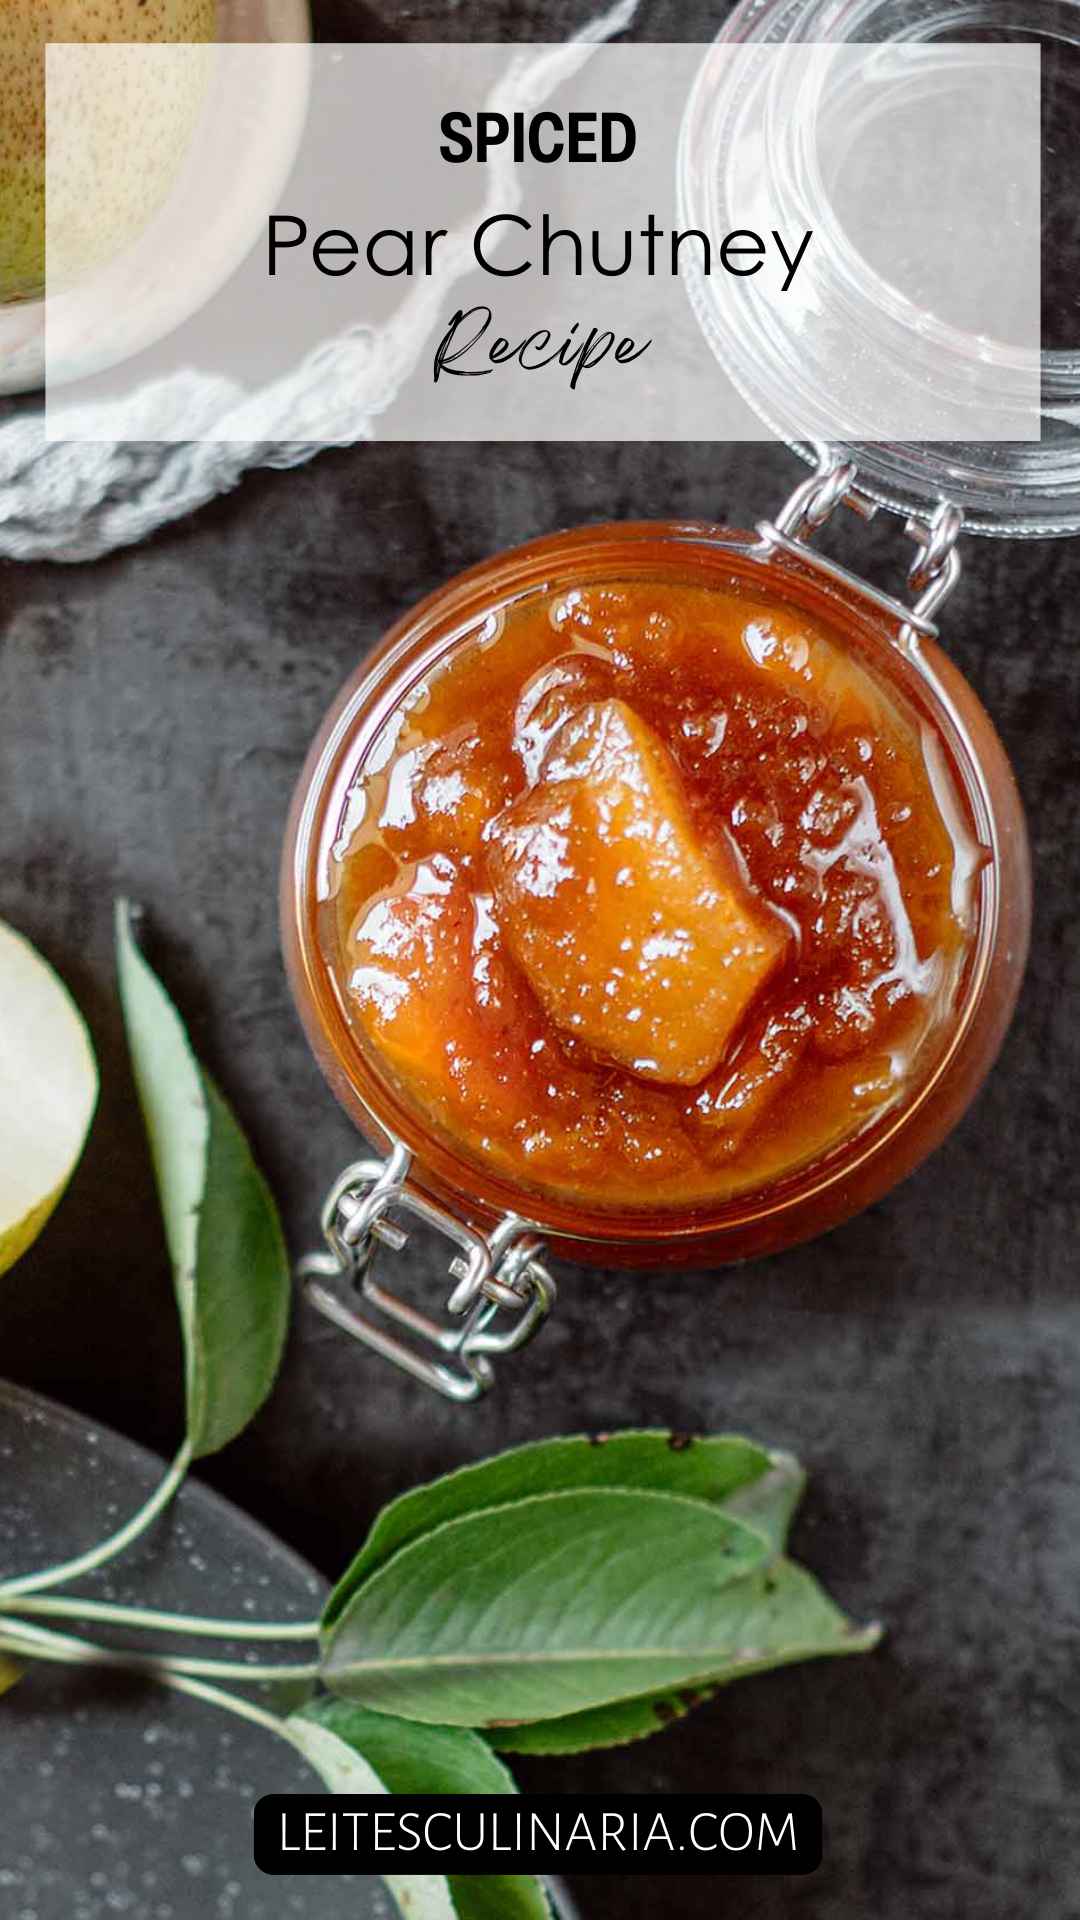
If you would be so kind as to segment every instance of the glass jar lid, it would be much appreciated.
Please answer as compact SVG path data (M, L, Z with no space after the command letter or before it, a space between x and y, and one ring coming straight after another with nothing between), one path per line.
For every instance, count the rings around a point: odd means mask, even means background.
M1080 225L1075 128L1080 111L1080 0L1017 0L1003 23L1000 0L740 0L717 39L717 47L796 47L801 43L866 55L859 70L833 62L830 114L846 116L843 142L864 196L877 190L882 219L944 250L956 228L949 209L950 149L964 158L964 100L998 66L1014 85L1018 67L993 52L1017 44L1041 49L1042 224L1012 221L1015 245L1026 250L1032 288L1042 259L1041 346L1036 311L1026 334L976 330L977 288L969 312L943 314L917 306L876 267L863 230L847 225L850 176L815 165L817 128L809 128L805 78L796 93L775 64L705 59L683 119L678 181L680 222L710 231L747 224L746 206L795 205L823 240L812 296L760 303L746 295L749 282L705 277L685 255L687 291L712 350L750 405L795 450L812 461L827 441L839 459L857 464L859 490L893 511L924 514L944 499L962 510L966 529L987 534L1034 536L1080 532L1080 314L1074 265ZM982 414L1016 435L1037 420L1040 438L869 440L850 430L850 367L867 342L914 391L932 357L934 388L960 409L971 393ZM1038 70L1032 54L1021 69L1032 89L1025 104L1038 111ZM873 71L874 88L852 93L845 74ZM931 148L914 133L930 113L940 134ZM934 46L939 56L929 63L910 50ZM907 112L920 87L919 119ZM1010 138L1011 120L1004 117L1000 138Z

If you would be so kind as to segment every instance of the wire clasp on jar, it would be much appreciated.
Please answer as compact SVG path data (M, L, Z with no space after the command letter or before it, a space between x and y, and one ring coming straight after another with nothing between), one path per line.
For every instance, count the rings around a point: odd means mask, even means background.
M487 1236L430 1198L410 1180L412 1155L397 1142L386 1159L359 1160L345 1169L331 1188L322 1211L322 1229L327 1249L309 1254L298 1263L297 1274L309 1302L331 1322L410 1375L457 1403L474 1401L494 1384L492 1357L517 1351L534 1338L556 1302L556 1285L540 1258L544 1244L519 1217L508 1213ZM447 1301L447 1311L458 1324L446 1325L417 1310L378 1283L372 1271L379 1246L399 1254L410 1236L393 1214L418 1220L458 1246L448 1268L456 1284ZM363 1316L349 1298L360 1294L391 1326ZM515 1315L510 1325L495 1331L491 1325L501 1310ZM422 1347L432 1347L448 1360L429 1358ZM391 1328L403 1328L414 1337L407 1341Z
M853 587L900 623L898 642L905 649L917 647L919 636L937 638L934 617L960 580L962 562L956 546L964 525L962 511L947 501L940 501L927 520L911 515L903 528L918 550L908 569L908 583L915 598L912 607L875 587L840 564L813 549L808 542L843 504L868 521L878 512L877 502L859 488L857 464L837 460L827 447L819 447L816 470L796 486L773 521L759 521L757 530L764 549L788 551L831 580Z

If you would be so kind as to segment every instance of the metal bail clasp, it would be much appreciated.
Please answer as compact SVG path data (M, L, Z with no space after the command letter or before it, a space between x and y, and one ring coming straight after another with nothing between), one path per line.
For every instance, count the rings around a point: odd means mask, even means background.
M943 500L926 522L913 515L905 522L905 533L914 541L917 551L909 569L909 584L916 597L912 613L912 627L919 628L931 621L959 581L962 563L956 544L963 528L962 511Z
M296 1269L307 1299L330 1321L416 1379L460 1404L475 1400L495 1383L491 1356L516 1351L534 1338L556 1301L556 1285L541 1260L542 1242L515 1215L507 1215L487 1237L421 1192L410 1180L411 1153L397 1142L386 1159L370 1158L348 1166L331 1188L323 1208L322 1227L327 1249L304 1256ZM376 1281L371 1270L379 1243L398 1253L407 1245L408 1232L389 1216L394 1213L415 1218L455 1243L459 1250L448 1265L455 1284L446 1309L460 1324L447 1326L410 1306ZM345 1281L388 1321L409 1331L413 1342L360 1313L342 1290ZM514 1313L513 1323L498 1332L490 1329L500 1309ZM423 1344L457 1360L457 1367L427 1356Z
M918 549L908 571L908 582L916 600L912 607L875 587L839 563L815 550L809 542L843 504L868 521L877 513L877 502L858 487L858 469L853 461L842 462L824 445L816 447L816 469L796 486L773 521L759 521L757 529L764 552L787 551L826 578L857 589L859 594L899 622L898 644L904 649L916 649L921 637L937 638L934 617L961 578L961 560L955 546L964 526L962 511L947 501L939 502L926 520L914 514L905 521L905 531Z

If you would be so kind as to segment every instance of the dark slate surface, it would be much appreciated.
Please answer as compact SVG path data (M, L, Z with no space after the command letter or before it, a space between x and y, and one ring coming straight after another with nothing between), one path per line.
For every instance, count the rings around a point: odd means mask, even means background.
M1080 1751L1075 1674L1080 1603L1080 1316L1075 1287L1079 838L1076 831L1080 543L977 544L945 623L946 643L997 719L1029 808L1038 882L1034 953L1016 1025L989 1086L952 1139L903 1189L821 1243L725 1276L563 1272L558 1320L480 1409L464 1413L428 1399L301 1313L279 1391L251 1434L201 1472L328 1572L338 1569L381 1500L413 1481L507 1444L568 1429L657 1422L684 1429L737 1427L800 1452L814 1474L796 1548L855 1614L888 1622L888 1643L871 1659L794 1670L743 1684L665 1738L591 1761L520 1764L522 1783L541 1789L798 1788L819 1795L827 1814L827 1864L809 1882L582 1881L584 1914L705 1920L728 1902L748 1919L874 1920L1079 1920ZM276 934L276 868L284 811L307 744L336 685L394 615L467 562L558 525L621 516L718 515L742 522L776 506L794 477L790 455L768 448L370 447L265 478L139 550L87 568L0 569L0 912L27 931L64 972L89 1016L105 1073L101 1115L72 1190L46 1236L0 1291L0 1367L170 1453L179 1413L177 1340L160 1228L121 1038L111 967L111 897L122 889L148 906L154 956L257 1144L298 1249L312 1239L321 1191L356 1144L306 1050L283 981ZM337 0L319 9L324 36L552 36L577 18L561 0L443 11L402 6L389 20ZM835 540L843 556L896 583L905 560L899 528L850 525ZM648 38L705 36L716 16L659 4L647 13Z

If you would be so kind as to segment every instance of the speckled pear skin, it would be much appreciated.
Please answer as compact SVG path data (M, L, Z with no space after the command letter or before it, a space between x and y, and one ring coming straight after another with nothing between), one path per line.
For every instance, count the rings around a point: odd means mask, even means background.
M44 47L49 41L91 43L205 43L215 38L217 0L0 0L0 305L40 297L45 280L45 110ZM73 205L80 204L78 230L71 249L76 264L128 235L160 198L167 155L139 181L129 177L119 203L95 206L92 181L73 182ZM113 121L122 128L139 103L114 99L97 103L103 130ZM150 103L154 120L169 110L167 98ZM90 240L91 228L97 226L97 245Z

